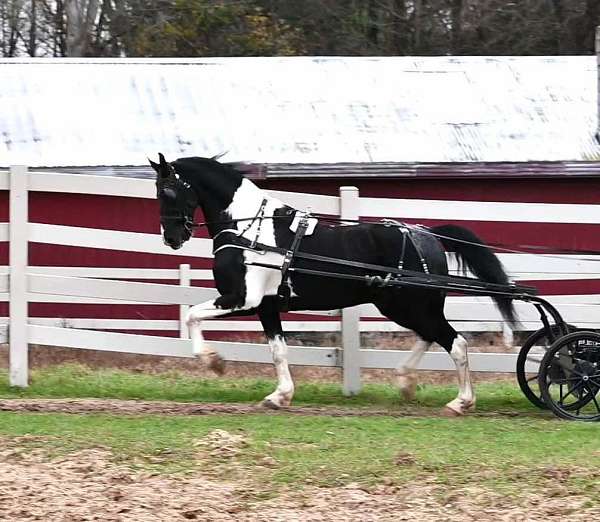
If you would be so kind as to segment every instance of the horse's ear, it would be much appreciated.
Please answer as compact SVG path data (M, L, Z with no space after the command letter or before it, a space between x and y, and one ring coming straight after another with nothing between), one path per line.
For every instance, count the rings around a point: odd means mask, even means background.
M160 167L158 163L154 162L150 159L148 157L148 160L152 168L158 173Z
M220 160L220 159L228 153L228 151L224 151L224 152L219 153L211 157L210 159L216 161Z
M172 200L176 200L177 196L176 192L173 188L167 187L162 189L162 194L167 198Z
M163 178L167 178L171 176L172 170L166 160L163 154L159 152L159 165L151 161L152 166L154 167L159 177Z

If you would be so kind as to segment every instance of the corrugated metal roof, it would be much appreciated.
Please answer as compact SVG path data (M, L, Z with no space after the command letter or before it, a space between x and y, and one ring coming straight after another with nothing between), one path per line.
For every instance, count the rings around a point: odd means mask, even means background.
M510 178L535 177L546 178L567 176L572 177L589 177L600 178L600 162L555 162L504 162L411 163L403 163L391 162L317 164L270 164L260 171L251 173L254 177L277 178L295 178L299 176L305 177L324 178L338 177L349 178L391 177L398 178ZM155 173L150 171L151 176Z
M82 59L0 60L0 166L21 163L37 166L142 165L146 157L162 150L169 158L190 155L210 156L228 150L225 160L265 163L423 163L557 161L600 161L600 148L596 140L596 60L591 57L437 57L225 58L185 60L141 59L105 60Z

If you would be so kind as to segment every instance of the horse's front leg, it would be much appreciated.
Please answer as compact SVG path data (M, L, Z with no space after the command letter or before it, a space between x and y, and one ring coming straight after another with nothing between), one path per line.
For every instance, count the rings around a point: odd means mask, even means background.
M202 321L212 318L234 313L249 311L257 308L264 298L265 274L269 274L264 270L253 270L249 269L244 280L238 285L231 285L233 292L221 295L215 299L191 307L188 313L186 322L189 329L193 345L193 354L201 358L213 371L219 374L223 374L225 368L224 361L220 355L204 341L202 330Z
M227 296L220 296L220 297L191 307L188 312L186 320L192 342L192 346L193 354L201 359L203 363L216 373L220 375L224 374L225 370L225 360L211 346L205 343L202 330L202 321L231 313L233 308L226 306L228 301Z
M280 317L275 297L265 297L257 310L260 319L263 326L264 331L269 343L277 375L278 383L276 390L265 398L262 405L274 409L289 406L293 397L294 391L294 384L289 370L287 356L287 347L283 333Z

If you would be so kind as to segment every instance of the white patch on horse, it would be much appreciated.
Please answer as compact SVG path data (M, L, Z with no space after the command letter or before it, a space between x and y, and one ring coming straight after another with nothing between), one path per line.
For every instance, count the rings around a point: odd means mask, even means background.
M287 346L284 338L280 335L275 335L274 339L269 339L269 343L273 358L278 380L278 385L275 391L266 397L263 402L264 406L275 407L282 407L289 406L293 397L294 391L294 384L289 371L287 356Z
M252 240L256 239L260 242L267 245L275 246L274 225L272 219L258 219L252 220L258 213L264 198L266 202L263 215L268 218L273 215L276 209L284 207L283 203L275 198L269 196L248 179L244 178L241 184L236 191L230 204L225 211L231 216L232 220L237 220L236 225L237 230L241 232L244 230L243 237Z
M457 336L453 343L450 354L456 365L458 375L459 387L459 392L457 398L449 402L446 406L447 409L458 415L462 415L475 406L475 397L470 379L470 374L468 365L467 342L461 335L457 334Z
M226 211L230 216L232 220L237 220L236 227L239 232L243 232L242 236L246 239L270 246L276 246L273 216L276 210L285 207L281 201L266 194L249 180L244 178L240 186L236 191L230 204ZM256 301L260 302L265 295L271 296L276 295L281 281L281 273L277 270L262 267L248 266L245 279L247 294L245 304L249 307L257 306ZM250 265L254 262L277 265L281 265L284 256L273 252L261 253L249 251L244 251L244 261L246 265ZM247 219L256 217L264 198L266 202L263 212L264 219L261 220L259 215L254 221Z

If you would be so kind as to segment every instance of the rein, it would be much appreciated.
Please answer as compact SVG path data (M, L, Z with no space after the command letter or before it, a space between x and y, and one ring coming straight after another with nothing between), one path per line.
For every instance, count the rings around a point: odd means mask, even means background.
M539 255L525 250L511 249L495 243L484 244L458 239L435 233L426 227L419 225L402 224L403 227L410 228L416 228L421 233L459 243L482 247L492 247L497 250L508 253ZM260 213L260 209L258 214L252 217L210 221L194 222L186 218L178 216L171 217L167 216L162 219L184 220L184 226L192 228L200 228L214 225L227 224L250 221L250 225L243 231L245 231L251 227L252 223L258 219ZM385 227L398 226L397 222L385 219L380 222L373 222L356 219L351 219L337 218L319 214L309 214L309 216L324 221L341 224L345 223L354 224L366 224ZM547 256L559 259L571 259L564 256L568 254L600 255L600 251L596 250L559 250L557 254L556 250L549 247L530 245L517 245L518 248L548 252L552 251L556 253ZM264 216L264 208L263 214L260 218L261 222L265 220L289 219L289 215L271 216ZM234 232L239 235L239 231L230 229L226 229L218 233L213 240L222 233L227 232ZM580 260L600 262L600 259L591 258L583 258Z

